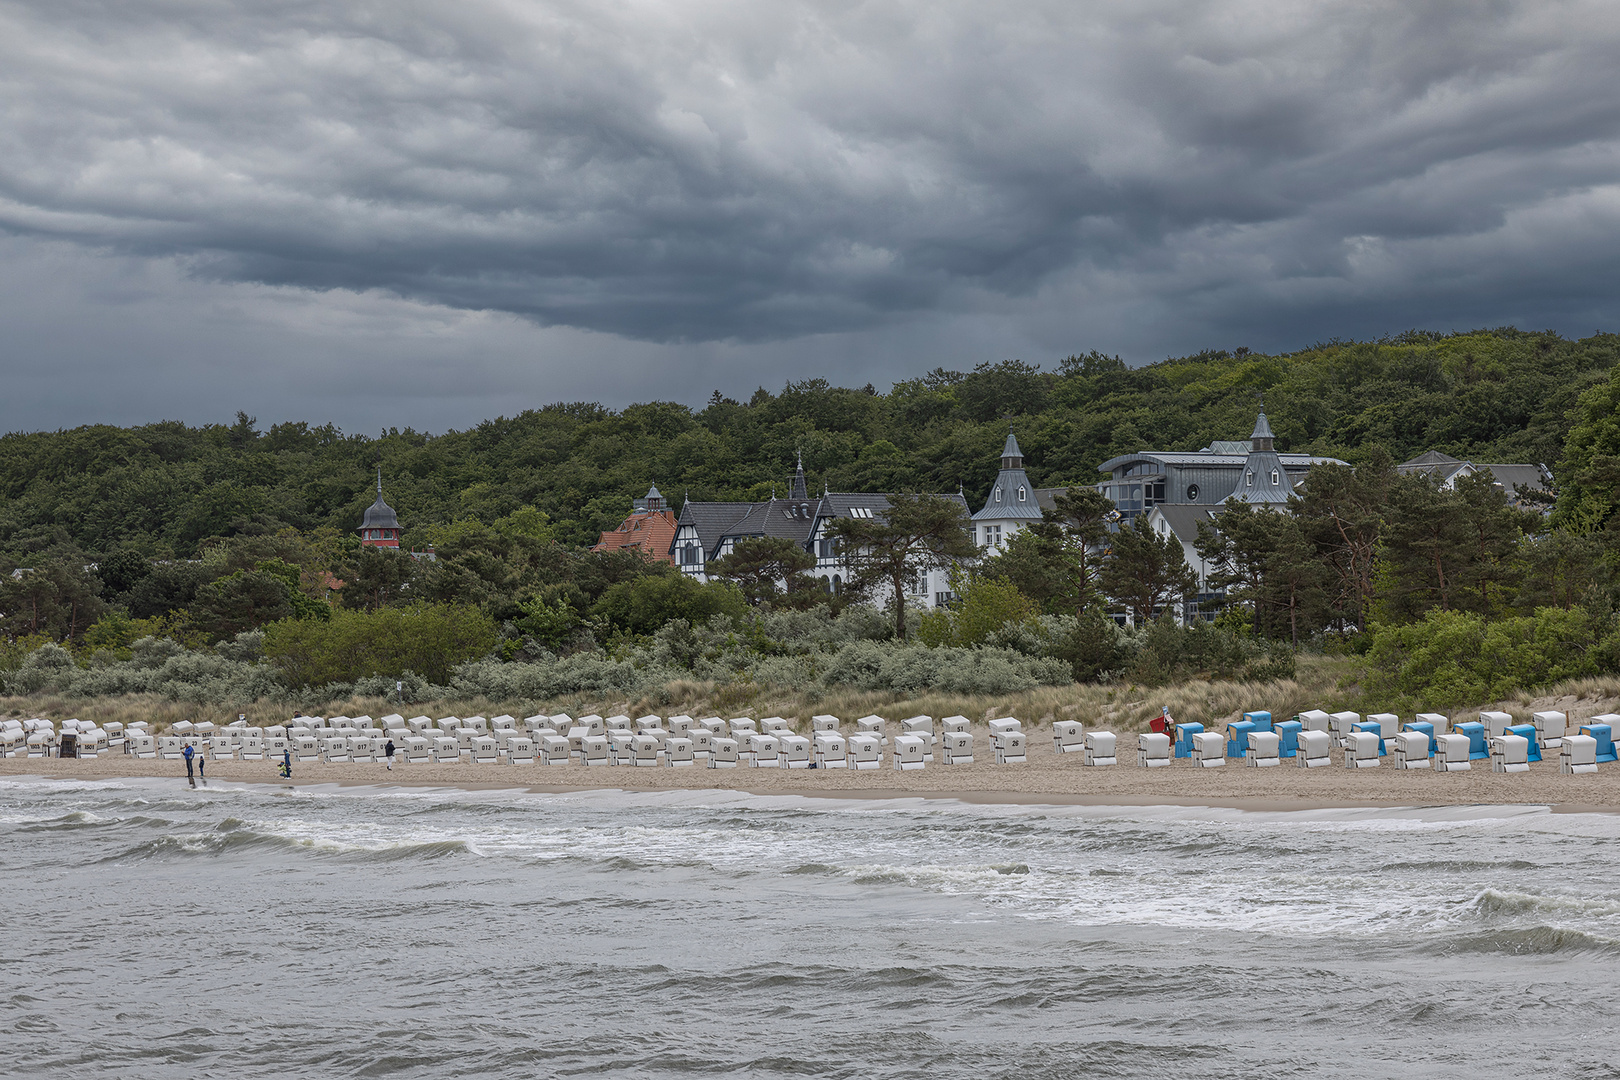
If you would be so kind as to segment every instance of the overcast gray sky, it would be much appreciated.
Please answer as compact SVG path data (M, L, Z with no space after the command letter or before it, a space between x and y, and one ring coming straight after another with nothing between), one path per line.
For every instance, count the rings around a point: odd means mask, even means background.
M1299 348L1321 339L1511 323L1576 336L1620 328L1620 6L1610 2L1199 2L1179 0L828 2L701 0L116 0L0 1L0 430L109 422L305 419L365 432L392 425L439 431L559 399L700 401L817 375L853 386L1012 357L1045 364L1094 347L1138 363L1208 347Z

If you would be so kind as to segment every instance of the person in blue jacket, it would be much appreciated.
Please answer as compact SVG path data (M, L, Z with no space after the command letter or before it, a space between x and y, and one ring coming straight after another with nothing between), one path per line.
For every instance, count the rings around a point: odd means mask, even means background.
M196 788L196 783L194 762L195 750L193 746L188 743L183 747L183 757L186 765L188 780L192 788Z

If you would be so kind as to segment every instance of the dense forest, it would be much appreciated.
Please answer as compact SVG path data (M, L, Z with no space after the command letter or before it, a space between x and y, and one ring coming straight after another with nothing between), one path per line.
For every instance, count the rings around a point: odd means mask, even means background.
M0 554L19 562L65 544L96 558L127 547L157 558L191 558L208 537L273 533L281 528L353 530L374 496L375 468L381 464L388 501L399 511L407 547L427 543L431 527L460 520L492 522L527 506L546 513L564 543L585 544L622 519L631 501L655 482L671 501L763 498L786 482L800 449L814 490L964 492L975 507L986 496L1008 427L1015 429L1037 486L1094 483L1099 462L1137 449L1195 450L1215 439L1246 439L1262 394L1281 449L1329 454L1359 465L1378 446L1399 461L1429 448L1476 460L1557 464L1563 455L1569 413L1582 391L1605 379L1620 357L1620 334L1576 340L1508 329L1449 335L1411 333L1376 343L1333 342L1280 357L1218 350L1135 368L1097 353L1065 359L1052 371L1017 360L983 365L970 372L937 370L881 393L808 379L737 402L716 393L702 410L671 402L636 404L617 412L589 403L554 404L439 435L394 430L372 437L293 420L261 427L244 413L231 424L194 427L169 421L133 428L99 426L0 437Z
M1092 351L1049 369L1014 360L897 383L887 394L806 380L738 402L716 393L706 406L557 404L437 436L394 430L372 438L290 421L263 429L244 412L229 426L92 427L0 437L0 679L13 690L69 689L88 695L143 690L222 701L404 677L420 693L625 691L676 679L895 689L950 680L984 691L1082 679L1283 676L1302 645L1365 653L1372 684L1408 701L1470 702L1511 688L1620 668L1620 621L1612 571L1620 540L1620 334L1581 339L1502 329L1323 344L1285 356L1216 350L1137 368ZM1016 536L998 556L961 564L966 539L942 500L897 501L963 570L952 611L884 613L813 588L791 543L739 547L706 586L632 553L586 550L654 482L672 499L757 499L782 488L800 451L814 490L964 493L976 507L992 484L1007 429L1015 429L1036 485L1070 488L1044 522ZM1280 449L1334 456L1283 514L1232 508L1197 544L1226 602L1189 627L1158 617L1197 590L1178 543L1142 528L1114 529L1094 485L1099 462L1139 448L1187 450L1248 435L1262 396ZM1397 476L1393 464L1431 448L1476 461L1547 464L1557 477L1556 508L1524 506L1480 476L1439 491L1425 476ZM435 561L361 547L355 534L380 469L410 547L435 546ZM846 537L853 550L881 553L892 521ZM909 554L867 576L903 580Z

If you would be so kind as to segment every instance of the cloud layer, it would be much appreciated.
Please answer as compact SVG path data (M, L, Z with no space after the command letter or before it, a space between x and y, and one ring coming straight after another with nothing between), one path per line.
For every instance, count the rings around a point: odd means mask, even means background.
M19 268L60 242L103 259L155 261L173 297L211 283L306 296L296 333L340 343L322 323L369 295L378 318L435 322L476 352L494 340L455 311L517 316L497 339L555 327L575 335L532 339L556 365L601 354L590 334L621 342L635 372L706 365L753 344L740 368L779 383L772 364L816 355L787 343L837 340L830 365L894 376L931 364L894 343L992 340L1062 353L1095 345L1136 355L1242 341L1258 348L1415 325L1526 322L1581 333L1616 324L1620 179L1620 10L1608 3L1210 2L1179 0L1026 3L479 0L367 2L0 2L0 220ZM625 375L605 363L596 396L614 397ZM81 315L94 321L109 310L86 298Z

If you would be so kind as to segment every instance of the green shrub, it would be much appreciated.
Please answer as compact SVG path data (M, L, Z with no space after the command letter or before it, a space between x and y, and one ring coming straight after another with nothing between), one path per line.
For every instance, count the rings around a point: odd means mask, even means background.
M409 670L436 684L447 684L456 665L489 654L498 640L495 624L482 609L469 605L423 604L407 608L382 608L375 611L338 610L326 621L286 619L266 628L263 650L293 685L316 686L338 682L351 682L373 676L398 677Z
M1124 669L1131 681L1159 687L1193 678L1267 680L1293 677L1296 667L1294 652L1286 643L1262 641L1247 634L1239 627L1201 621L1182 626L1166 615L1136 632L1125 646L1129 657Z
M1368 693L1395 703L1442 709L1496 700L1522 689L1531 689L1565 679L1589 675L1613 666L1613 641L1603 641L1608 622L1583 609L1540 608L1531 616L1489 619L1473 613L1432 611L1420 623L1375 627L1368 655Z
M1013 635L1021 628L1035 628L1039 612L1035 603L1007 581L984 578L967 583L954 607L926 612L920 618L918 637L924 644L934 647L946 645L971 646L986 644L998 636Z
M740 621L747 612L747 603L736 586L721 582L700 583L685 574L671 573L644 576L614 585L605 592L592 611L607 620L616 628L634 634L651 634L674 619L684 619L695 625L707 622L716 615L725 615Z
M975 694L993 694L1025 691L1040 685L1062 685L1073 681L1068 664L1055 659L1031 657L1006 649L913 646L862 641L843 646L828 659L820 681L826 687L844 686L868 690L883 690L903 693L936 692Z

